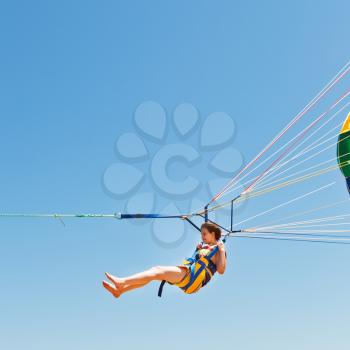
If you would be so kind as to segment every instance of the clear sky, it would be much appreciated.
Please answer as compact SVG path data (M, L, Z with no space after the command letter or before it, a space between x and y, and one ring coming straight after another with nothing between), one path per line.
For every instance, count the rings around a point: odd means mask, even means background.
M162 106L167 116L168 139L153 143L154 151L168 144L194 144L201 124L211 113L222 112L232 117L235 124L233 144L236 165L249 160L292 118L349 59L349 2L344 0L326 1L125 1L14 1L0 3L0 147L0 207L2 212L46 213L113 212L122 211L129 198L112 192L129 185L130 178L110 171L116 163L138 164L118 154L118 137L123 134L137 132L142 135L136 116L144 101L154 101L153 109ZM159 264L175 264L191 252L199 236L190 230L175 244L167 244L165 236L178 235L178 224L166 222L156 229L147 223L137 224L107 220L65 220L65 227L53 219L3 219L0 223L0 348L9 350L138 349L175 349L191 347L249 350L348 349L349 340L350 286L348 279L350 248L287 242L272 242L234 239L227 244L229 264L226 275L217 277L197 295L187 296L171 286L166 287L162 299L157 298L157 283L114 300L101 286L104 271L125 275ZM191 132L191 142L171 132L175 127L171 119L176 106L185 102L198 109L200 122ZM157 193L157 208L188 203L189 197L160 196L159 184L144 180L142 193ZM175 181L187 168L182 164L172 164ZM130 208L146 206L146 197L136 197ZM196 180L206 183L208 172L196 172ZM142 172L152 171L150 158L145 157ZM343 199L344 184L340 181L335 191ZM216 126L222 136L227 129L221 124ZM154 123L150 130L159 130L160 124ZM201 160L211 156L200 151ZM134 187L133 196L142 188ZM126 149L132 153L134 143Z

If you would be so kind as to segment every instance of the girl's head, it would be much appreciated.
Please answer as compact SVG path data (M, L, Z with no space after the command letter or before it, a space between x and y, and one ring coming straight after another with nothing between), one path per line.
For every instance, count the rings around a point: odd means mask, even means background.
M211 244L216 243L221 237L221 229L216 225L215 224L206 222L207 223L203 223L201 227L201 232L202 240L204 243Z

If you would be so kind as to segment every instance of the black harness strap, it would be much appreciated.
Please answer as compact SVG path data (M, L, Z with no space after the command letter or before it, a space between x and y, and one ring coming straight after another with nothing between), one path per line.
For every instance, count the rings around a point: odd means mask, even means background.
M160 284L158 291L158 297L161 297L162 296L163 288L166 282L166 280L163 280Z
M200 231L202 230L187 217L185 217L185 220L190 223L193 227L199 231Z

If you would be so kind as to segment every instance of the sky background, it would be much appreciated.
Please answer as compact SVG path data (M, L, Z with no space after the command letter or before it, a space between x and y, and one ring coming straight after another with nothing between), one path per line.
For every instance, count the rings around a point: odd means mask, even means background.
M126 198L119 199L109 194L103 185L103 176L110 165L117 161L115 142L122 133L135 131L134 112L143 101L153 100L162 105L170 116L178 103L189 102L197 108L202 122L212 112L225 112L235 120L234 146L248 162L302 108L349 59L349 17L350 5L348 1L163 1L15 1L0 3L0 147L0 207L2 212L47 213L114 212L123 210ZM345 246L235 239L228 243L228 269L224 276L218 276L197 295L187 296L175 288L166 286L162 300L156 297L158 285L153 284L115 300L100 287L104 271L125 275L159 264L176 264L192 250L199 237L196 232L189 231L184 242L171 249L157 244L150 233L151 226L111 220L65 220L65 227L55 220L20 219L2 219L0 223L0 348L9 350L116 349L177 349L181 346L245 350L348 349L350 316L349 249ZM335 175L337 182L332 195L344 199L346 195L340 174ZM175 230L172 222L166 222L164 228L170 234ZM154 191L154 186L145 184L147 191Z

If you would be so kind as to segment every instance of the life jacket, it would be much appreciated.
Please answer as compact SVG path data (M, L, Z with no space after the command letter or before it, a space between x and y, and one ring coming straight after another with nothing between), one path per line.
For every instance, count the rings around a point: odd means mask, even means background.
M218 246L212 247L200 243L191 258L184 259L182 266L188 267L188 271L184 277L180 282L176 283L167 283L178 286L187 294L192 294L198 291L209 282L216 271L216 265L210 260L218 251ZM161 297L163 288L167 281L163 280L160 285L158 293L158 296Z

